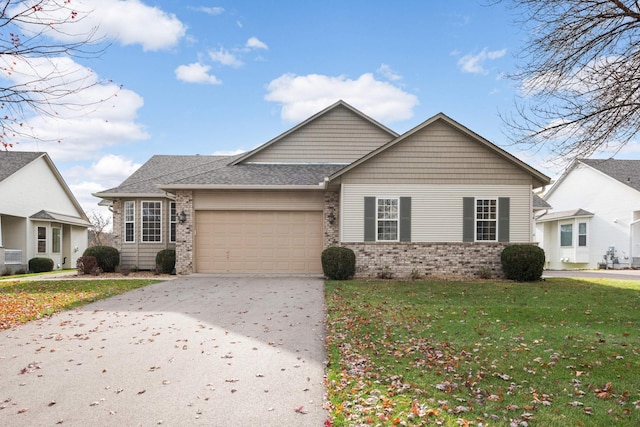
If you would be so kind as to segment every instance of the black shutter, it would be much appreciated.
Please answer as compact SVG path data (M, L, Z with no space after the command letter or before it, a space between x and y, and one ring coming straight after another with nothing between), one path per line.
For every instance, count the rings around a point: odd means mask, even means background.
M463 197L463 242L475 242L475 197Z
M364 241L376 241L376 197L364 197Z
M400 232L399 239L402 242L411 242L411 197L400 197L400 219L399 224L400 227L399 234Z
M498 242L510 242L510 198L498 198Z

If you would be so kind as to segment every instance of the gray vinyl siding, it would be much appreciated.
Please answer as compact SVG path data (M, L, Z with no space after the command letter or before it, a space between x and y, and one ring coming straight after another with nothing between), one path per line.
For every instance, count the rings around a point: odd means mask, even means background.
M144 270L151 270L155 268L155 259L158 252L164 249L175 249L176 244L170 241L170 204L171 200L160 198L150 198L146 199L135 199L135 242L124 243L124 235L122 235L120 251L120 266L135 267ZM142 201L162 201L162 242L154 242L152 243L142 242L142 235L141 212ZM114 212L114 221L120 221L122 233L124 233L123 217L119 212L116 216Z
M405 138L402 142L390 147L342 176L342 183L359 184L373 183L388 184L491 184L534 185L532 176L521 168L482 144L443 121L437 121Z
M323 210L324 204L324 191L288 191L194 191L193 206L195 210L271 210L294 211L318 211Z
M360 158L391 140L394 136L360 116L345 107L338 107L279 140L276 144L266 147L261 151L250 157L247 161L254 162L304 163L350 163Z
M532 233L532 194L530 185L458 185L454 184L438 185L363 185L347 184L342 186L341 202L342 206L341 229L341 242L364 242L364 205L365 197L411 197L411 242L463 242L463 199L467 197L490 198L508 197L510 206L509 237L510 242L530 242Z

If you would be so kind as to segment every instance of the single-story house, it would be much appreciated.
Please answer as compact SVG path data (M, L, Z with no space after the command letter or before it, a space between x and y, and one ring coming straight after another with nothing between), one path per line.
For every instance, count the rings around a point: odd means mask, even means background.
M401 136L344 102L338 102L250 152L232 156L154 156L119 186L94 194L112 205L115 245L121 252L122 262L142 269L153 268L155 256L160 249L175 248L177 273L322 273L320 256L323 249L335 245L350 247L356 254L358 276L375 276L385 270L399 277L414 274L426 275L469 276L486 267L501 275L499 256L505 245L533 241L533 189L547 185L550 178L445 115L439 113Z
M536 235L546 255L546 268L557 269L617 268L640 267L640 160L620 160L610 159L576 159L544 195L544 198L554 209L536 217Z
M0 230L0 271L26 269L30 258L38 257L51 258L54 262L54 269L75 268L77 259L82 255L87 246L87 231L90 223L85 213L50 158L46 153L7 151L0 151Z

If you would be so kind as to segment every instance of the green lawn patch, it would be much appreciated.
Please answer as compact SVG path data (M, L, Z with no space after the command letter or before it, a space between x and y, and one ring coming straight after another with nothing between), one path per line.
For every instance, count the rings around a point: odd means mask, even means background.
M51 315L57 312L70 309L158 282L160 280L138 279L127 280L97 279L93 280L58 280L36 281L0 281L0 329L6 329L21 323Z
M378 281L329 281L326 286L327 310L328 391L334 426L369 425L522 426L640 425L640 282L611 280L583 280L554 278L535 283L423 281L415 282Z

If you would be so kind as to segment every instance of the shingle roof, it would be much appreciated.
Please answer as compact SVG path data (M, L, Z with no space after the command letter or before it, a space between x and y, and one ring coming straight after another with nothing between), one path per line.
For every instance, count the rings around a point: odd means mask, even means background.
M70 215L56 213L44 210L42 210L29 217L33 219L52 220L57 222L85 226L90 227L91 223L79 217L70 216Z
M117 187L96 193L98 195L107 193L112 194L143 194L164 193L156 185L169 184L186 178L190 176L198 175L204 172L209 172L225 166L237 156L213 156L191 155L154 155L134 173L121 184Z
M592 167L624 184L625 184L638 191L640 191L640 160L629 160L607 159L580 159L580 162Z
M43 153L29 152L5 151L0 151L0 182L12 175L19 170L39 157L43 155Z
M556 220L572 218L581 217L587 217L594 216L594 214L581 208L577 209L552 213L548 213L541 216L536 219L537 222L553 221Z
M551 205L542 198L536 194L533 194L533 206L534 210L551 209L552 207Z
M345 166L343 165L318 164L239 164L237 165L221 167L175 181L170 184L183 185L295 185L319 185L325 178Z

